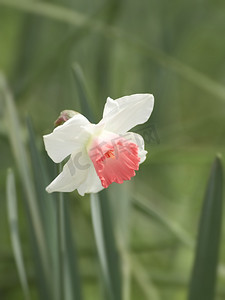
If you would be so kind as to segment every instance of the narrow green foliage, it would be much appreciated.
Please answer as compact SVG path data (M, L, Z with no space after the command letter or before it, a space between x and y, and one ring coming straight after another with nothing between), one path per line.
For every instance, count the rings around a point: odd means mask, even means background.
M39 205L45 227L45 229L47 236L47 241L51 250L51 257L53 264L55 285L54 292L54 299L77 300L81 300L81 291L80 280L78 270L77 253L74 247L69 223L70 221L68 212L66 206L66 201L60 192L58 198L56 194L48 194L45 190L45 188L50 181L47 175L47 171L36 145L35 136L31 120L28 117L27 122L29 137L29 142L31 155L31 159L34 175L37 193L39 200Z
M75 25L81 25L86 19L82 14L76 13L76 12L66 8L64 8L61 6L56 5L45 2L39 2L33 3L27 0L23 1L23 0L18 2L13 0L1 0L0 3L1 4L17 9L27 12L32 13L43 16L48 18L55 19L59 21L64 22Z
M113 223L115 227L115 233L117 241L121 259L121 263L122 283L123 281L122 290L122 300L130 300L131 296L131 267L130 246L130 220L131 202L129 190L130 186L130 181L121 185L112 185L108 191L111 206L113 211Z
M157 62L164 67L174 72L189 81L193 84L217 97L218 99L225 100L225 88L220 84L216 82L202 73L168 55L159 49L154 48L147 44L134 39L132 35L129 35L115 27L109 26L105 23L94 20L88 23L88 17L73 10L73 11L60 6L44 2L33 2L25 0L18 1L12 0L0 0L0 5L1 5L21 10L25 12L31 13L75 26L84 26L84 24L88 24L92 30L111 38L119 40L131 47L135 48L139 51Z
M78 262L79 260L77 251L76 246L72 238L72 233L70 225L70 216L68 208L68 204L65 200L64 206L65 232L64 230L65 240L66 265L65 268L66 268L67 278L65 285L66 289L66 292L69 293L69 294L66 299L73 300L81 300L83 299L82 294L82 288Z
M145 296L145 298L143 299L150 300L160 300L160 296L159 293L150 276L143 266L135 259L133 259L132 262L132 271L134 279L135 279L141 288Z
M24 299L27 300L31 300L30 295L26 273L22 254L21 243L19 235L18 215L17 208L17 202L16 191L14 175L12 171L8 169L7 180L6 188L7 196L8 218L9 222L10 232L12 244L14 255L20 280L24 295Z
M70 225L70 217L67 205L67 201L60 192L61 195L59 200L60 210L60 216L59 214L61 229L60 228L61 234L60 233L61 240L61 249L62 271L62 277L63 283L62 283L64 295L63 299L68 300L82 300L81 281L80 276L78 271L78 260L76 248L74 246Z
M23 186L26 194L26 198L25 203L27 210L29 223L29 227L32 235L33 248L36 252L35 256L40 261L36 264L40 273L38 276L42 282L42 286L41 290L45 293L48 298L51 293L50 290L51 288L50 277L50 262L48 249L47 245L45 232L42 221L40 210L38 204L38 200L36 195L31 173L29 162L21 133L21 129L16 109L12 95L7 86L5 79L2 74L0 77L0 95L2 98L6 108L5 116L5 120L7 127L9 137L13 152L18 168Z
M97 248L101 265L104 283L105 283L106 295L106 299L115 300L121 300L121 285L122 287L120 268L120 261L114 238L114 234L113 230L109 204L107 195L107 191L103 191L98 194L91 194L91 207L92 219Z
M33 127L32 121L28 116L27 118L27 126L29 137L29 146L31 159L33 174L34 172L34 179L36 191L37 194L39 199L39 202L42 202L41 206L42 205L46 203L45 199L46 201L48 195L45 190L45 188L49 181L46 170L39 152L37 148L35 137L35 133ZM40 208L45 210L47 208L45 207Z
M36 192L37 196L39 200L37 204L38 205L42 220L45 230L46 238L47 236L46 242L51 250L50 253L53 271L54 276L52 276L53 281L52 285L54 286L53 291L54 299L61 299L60 296L59 289L62 287L59 283L59 278L62 274L59 269L59 256L57 252L57 215L57 201L58 199L56 195L48 194L45 190L45 188L50 181L47 175L47 171L44 164L41 156L37 148L36 144L35 135L32 123L30 119L31 118L27 118L27 125L29 136L29 144L31 157L31 161L35 184ZM38 268L40 273L41 269L40 266L37 265L36 268ZM37 253L37 258L40 255ZM43 285L42 281L40 285Z
M193 240L191 238L187 232L178 224L163 215L163 213L154 207L153 206L149 201L140 200L141 198L139 195L138 199L133 197L132 202L133 206L139 211L158 223L162 226L169 232L173 235L181 242L185 245L192 248L194 244Z
M92 112L93 111L90 107L90 101L88 97L87 90L83 73L79 65L78 64L74 64L72 68L78 93L80 103L82 112L91 122L94 122L94 116Z
M221 161L220 157L216 157L212 167L205 195L198 232L198 239L193 269L191 278L189 294L188 300L214 300L215 292L217 269L220 240L222 217L222 186L223 174Z
M56 285L56 289L55 287L56 292L55 296L57 300L64 299L64 295L65 287L64 288L65 283L64 279L65 279L64 269L65 259L65 252L64 231L64 216L63 212L64 208L64 204L63 193L59 193L59 196L57 200L57 218L56 222L57 226L57 261L58 259L56 276L57 280Z
M52 194L48 194L45 189L48 184L49 184L50 180L48 176L46 168L42 158L37 148L33 126L30 118L28 116L27 121L27 125L29 136L29 144L31 160L33 174L34 176L34 181L36 193L38 200L37 205L38 205L44 227L45 232L47 236L47 243L49 244L49 248L53 249L55 244L56 226L56 206L55 208L56 195ZM52 250L50 254L52 255Z
M45 50L44 55L40 57L39 52L37 55L40 59L39 63L34 66L30 66L32 65L30 60L36 60L34 57L33 49L40 47L40 41L38 37L36 37L38 31L42 30L38 25L38 30L35 26L31 26L39 19L31 15L25 20L29 20L30 26L24 26L23 30L21 34L22 38L21 42L22 46L20 51L22 55L18 54L19 59L14 73L16 79L13 83L15 94L20 97L25 93L32 92L33 89L38 82L46 82L57 67L60 64L62 55L64 60L63 64L67 66L67 61L70 63L71 56L83 41L86 38L91 34L91 27L89 24L96 20L100 19L112 5L111 1L110 2L104 3L86 18L85 22L79 22L79 18L73 18L72 20L79 26L75 27L68 27L68 32L64 32L63 36L58 32L58 38L55 38L51 46L46 48L46 44L43 42L42 46ZM53 27L55 32L62 24L58 23ZM44 29L44 36L49 36L49 31ZM30 75L25 78L19 74L27 74L28 71ZM60 11L62 14L62 10L60 7ZM62 86L66 84L62 82ZM47 12L46 8L44 12ZM64 78L66 82L68 80Z

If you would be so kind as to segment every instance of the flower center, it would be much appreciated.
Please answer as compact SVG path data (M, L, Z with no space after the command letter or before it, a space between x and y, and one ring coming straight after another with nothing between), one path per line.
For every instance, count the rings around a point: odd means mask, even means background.
M94 141L90 150L89 148L89 155L94 165L96 172L100 179L103 187L107 188L110 184L114 182L121 183L125 180L130 180L135 174L135 170L139 170L139 165L140 159L138 156L138 146L122 137L118 136L110 140L101 140L97 137Z
M115 158L115 155L113 150L108 150L110 151L107 151L104 155L105 158Z

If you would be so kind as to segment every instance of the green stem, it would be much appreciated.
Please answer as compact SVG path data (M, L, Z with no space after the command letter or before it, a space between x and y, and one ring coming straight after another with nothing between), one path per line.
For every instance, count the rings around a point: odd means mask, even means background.
M60 300L64 299L64 275L63 277L64 271L64 204L63 193L59 192L59 197L57 200L56 210L57 216L57 253L58 263L56 285L57 283L56 290L56 300ZM60 173L62 167L60 163L58 172Z

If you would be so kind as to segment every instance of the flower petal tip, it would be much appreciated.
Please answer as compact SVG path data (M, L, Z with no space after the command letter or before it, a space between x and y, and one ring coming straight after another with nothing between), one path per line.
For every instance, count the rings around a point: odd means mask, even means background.
M51 191L47 186L45 190L47 191L45 192L51 193Z

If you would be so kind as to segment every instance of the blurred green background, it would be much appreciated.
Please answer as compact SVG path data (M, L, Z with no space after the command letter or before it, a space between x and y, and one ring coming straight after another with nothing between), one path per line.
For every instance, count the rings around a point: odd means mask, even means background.
M108 189L122 193L125 189L154 207L179 233L179 239L166 226L134 209L128 210L130 255L138 263L137 274L132 276L131 299L166 299L181 300L186 299L194 255L193 245L196 238L201 208L211 164L216 153L225 154L225 55L225 41L224 37L225 23L225 2L221 0L178 1L146 0L141 1L127 0L76 0L22 1L0 0L0 70L4 75L14 98L25 144L28 138L26 119L28 115L32 120L38 148L48 168L50 180L54 177L54 166L44 151L42 136L52 131L54 121L62 110L71 109L85 113L79 83L74 75L73 68L82 73L91 109L96 122L101 119L104 104L107 97L117 98L135 93L152 93L155 97L154 111L146 127L137 127L136 131L145 135L148 158L132 181L121 186L113 185ZM26 269L33 299L38 299L24 198L24 191L14 157L8 136L8 131L5 122L5 104L1 100L0 105L1 126L0 131L1 166L0 176L0 300L24 299L13 255L8 225L5 188L7 168L11 167L16 171L17 184L20 234ZM70 206L72 235L76 244L84 299L100 299L99 267L91 220L89 196L82 198L75 192L65 196ZM218 283L216 300L225 299L225 246L223 229L220 251ZM159 140L149 137L148 128L155 128ZM113 204L116 214L120 207Z

